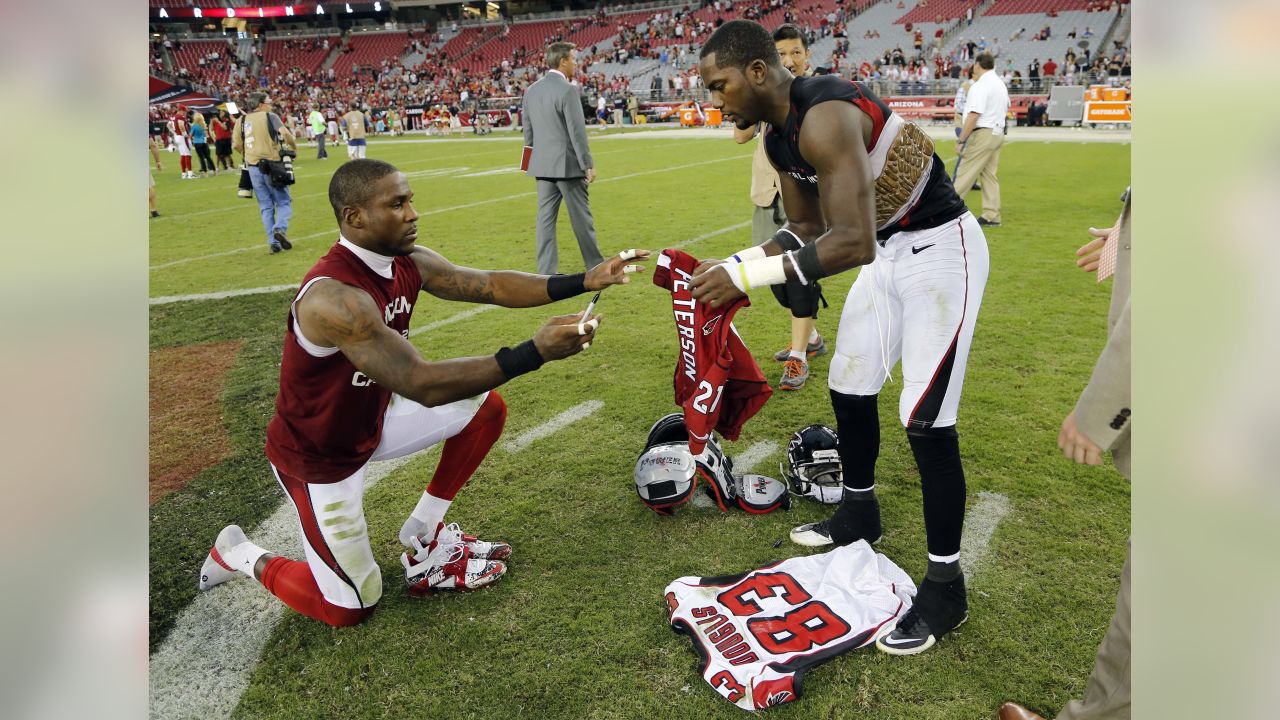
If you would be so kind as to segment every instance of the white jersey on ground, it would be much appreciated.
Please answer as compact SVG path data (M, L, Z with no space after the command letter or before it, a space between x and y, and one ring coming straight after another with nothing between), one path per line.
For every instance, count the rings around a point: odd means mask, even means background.
M848 651L865 646L893 630L898 618L909 609L917 589L908 574L882 554L876 553L864 540L823 554L793 558L740 575L719 577L682 577L664 589L673 628L691 637L701 660L701 675L718 693L745 711L758 710L797 699L806 670Z

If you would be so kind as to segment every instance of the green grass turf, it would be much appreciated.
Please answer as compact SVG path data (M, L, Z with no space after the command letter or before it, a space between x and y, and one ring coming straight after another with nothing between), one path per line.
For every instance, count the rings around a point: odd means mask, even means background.
M757 517L685 506L672 518L659 518L639 504L631 478L632 465L651 422L671 410L675 342L668 297L644 276L631 286L608 290L599 305L606 318L593 350L502 387L510 412L505 437L512 437L589 398L606 403L593 417L513 454L496 447L449 513L471 532L511 542L516 549L507 578L472 595L415 600L403 594L396 533L434 467L439 452L426 452L370 490L364 506L386 588L379 610L362 626L337 631L288 611L266 646L237 717L667 718L742 717L697 676L691 644L666 625L662 589L676 576L735 572L803 552L789 543L772 547L794 525L823 518L828 509L804 499L790 512ZM901 659L863 649L809 672L801 701L769 711L776 718L990 718L1002 700L1015 698L1049 715L1081 690L1113 606L1129 525L1129 487L1114 470L1073 466L1059 455L1054 440L1103 343L1109 287L1074 269L1073 256L1089 225L1106 226L1119 212L1118 194L1128 182L1128 145L1007 143L1000 159L1005 226L987 231L992 269L970 359L959 428L972 504L981 490L1008 495L1011 507L970 587L970 622L923 656ZM152 348L230 339L245 341L221 398L235 455L151 507L151 648L160 643L195 590L196 572L217 530L234 521L249 531L284 501L261 454L265 425L271 414L289 292L151 307ZM180 182L172 155L158 184L163 219L151 222L152 297L295 283L337 237L323 190L340 157L319 163L304 149L295 190L294 251L269 257L254 203L234 198L235 176ZM657 250L749 220L749 151L725 139L592 139L602 182L592 187L592 203L603 252L635 246ZM533 270L533 183L518 173L456 178L513 164L521 143L514 139L400 144L371 140L369 153L412 172L470 168L411 178L422 225L419 241L463 265ZM880 549L918 579L926 564L919 480L895 412L900 381L886 386L881 403L883 445L877 470L886 534ZM586 297L544 308L490 311L412 338L427 358L486 354L529 337L547 316L581 309ZM727 450L731 456L764 439L780 443L802 424L833 421L824 383L830 355L815 360L811 384L799 393L778 393ZM735 324L772 380L781 370L767 357L786 342L788 319L768 294L756 294L756 306L739 312ZM750 242L746 227L686 246L696 257L722 256ZM819 330L833 337L839 309L856 272L823 281L833 306L820 317ZM423 296L414 317L417 327L471 307ZM572 270L579 258L566 217L561 218L562 270ZM155 266L241 248L253 249L165 267ZM774 474L781 450L756 468ZM434 211L513 195L458 211Z

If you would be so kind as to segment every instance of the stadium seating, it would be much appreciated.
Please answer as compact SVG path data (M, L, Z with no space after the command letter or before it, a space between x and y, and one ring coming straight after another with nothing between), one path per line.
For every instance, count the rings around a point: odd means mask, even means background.
M560 19L528 23L517 23L507 26L511 30L498 29L494 37L465 57L456 61L464 68L473 72L482 72L499 64L504 59L511 59L513 50L523 49L535 58L540 57L548 37L560 31L564 23Z
M232 51L225 40L209 40L207 41L192 41L179 43L179 49L174 52L174 72L179 73L183 68L187 71L186 76L193 82L216 87L226 84L228 77ZM206 65L202 67L199 62L200 58L208 56L211 52L216 52L220 55L218 61L206 61Z
M580 48L586 49L600 45L617 35L617 29L619 25L631 26L642 22L646 19L653 16L654 11L643 11L607 16L606 21L602 23L590 25L570 35L567 40L574 43Z
M1087 39L1090 48L1095 49L1114 17L1104 13L1090 13L1083 11L1060 11L1057 17L1048 17L1043 11L1032 14L984 14L958 34L949 47L970 39L977 41L983 38L989 41L998 40L1000 47L997 69L1003 70L1011 60L1014 68L1026 78L1028 64L1037 58L1042 63L1051 57L1060 65L1068 48L1081 52L1078 46L1086 27L1092 29L1092 37ZM1051 28L1050 39L1043 41L1032 40L1033 35L1046 26ZM1077 31L1077 38L1068 38L1068 32L1074 27ZM1009 39L1025 27L1020 39ZM1022 3L1029 0L1014 0Z
M983 12L984 16L1024 14L1045 14L1052 12L1084 11L1089 7L1091 0L998 0L992 6Z
M390 60L398 65L408 46L408 33L403 31L351 34L344 42L344 47L338 54L332 66L336 78L340 80L352 76L354 66L379 68L384 60Z
M945 20L953 20L965 17L966 9L973 6L977 13L977 6L982 4L976 0L929 0L929 2L917 4L904 14L900 15L894 22L898 24L912 23L913 25L921 23L933 23L939 16ZM889 0L889 4L896 5Z
M850 45L846 64L856 65L880 56L896 47L901 47L908 56L913 54L913 34L918 30L923 33L926 48L933 40L939 25L932 22L933 18L925 22L914 23L911 33L905 32L905 24L899 24L895 21L903 15L903 11L897 8L894 0L886 0L873 5L849 21L846 29ZM825 55L814 54L814 63L827 64L830 53L828 49ZM875 38L865 38L868 31L880 34ZM944 32L950 24L943 24ZM928 6L934 7L931 1Z
M286 49L286 43L291 41L287 38L267 40L263 54L262 72L272 80L296 67L308 75L318 73L325 59L338 41L338 36L329 36L330 48L326 49L319 43L312 49L297 49L296 44L302 40L292 39L295 46L291 49ZM276 63L276 68L271 70L272 63ZM311 42L308 37L305 42Z

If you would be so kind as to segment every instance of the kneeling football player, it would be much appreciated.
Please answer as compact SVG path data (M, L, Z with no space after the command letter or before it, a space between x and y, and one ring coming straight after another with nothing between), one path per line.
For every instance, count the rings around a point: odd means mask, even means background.
M268 425L266 451L273 472L297 513L304 542L305 562L280 557L250 542L236 524L222 529L201 570L201 591L241 575L255 578L292 609L334 626L354 625L369 615L382 595L382 579L369 542L361 497L369 462L405 456L444 442L440 463L399 536L408 550L401 556L410 595L427 595L443 590L468 591L489 585L503 575L511 548L506 543L481 541L443 520L454 496L472 475L502 432L507 408L494 388L549 361L573 355L590 346L600 319L573 314L553 317L530 340L492 355L427 362L408 340L411 315L420 290L444 299L518 307L537 306L627 281L639 267L626 261L649 256L648 251L626 251L579 275L546 277L511 271L481 271L454 265L437 253L417 244L417 219L407 178L393 166L378 160L358 159L341 166L332 177L328 194L340 228L339 240L305 276L288 315L275 416Z

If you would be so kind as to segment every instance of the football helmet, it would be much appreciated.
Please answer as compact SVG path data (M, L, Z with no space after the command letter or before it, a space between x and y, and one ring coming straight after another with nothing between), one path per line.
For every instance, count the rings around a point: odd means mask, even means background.
M811 497L825 504L838 504L842 498L843 482L842 465L838 450L838 436L832 428L819 424L811 424L795 432L789 442L785 464L780 463L780 471L797 493Z
M717 437L712 433L702 454L695 456L689 451L687 430L682 414L672 413L661 418L652 426L647 438L645 449L637 460L634 473L638 494L646 505L661 515L672 515L674 507L685 502L690 498L699 476L707 482L707 491L721 509L726 511L737 504L737 486L731 471L732 463L724 454Z

